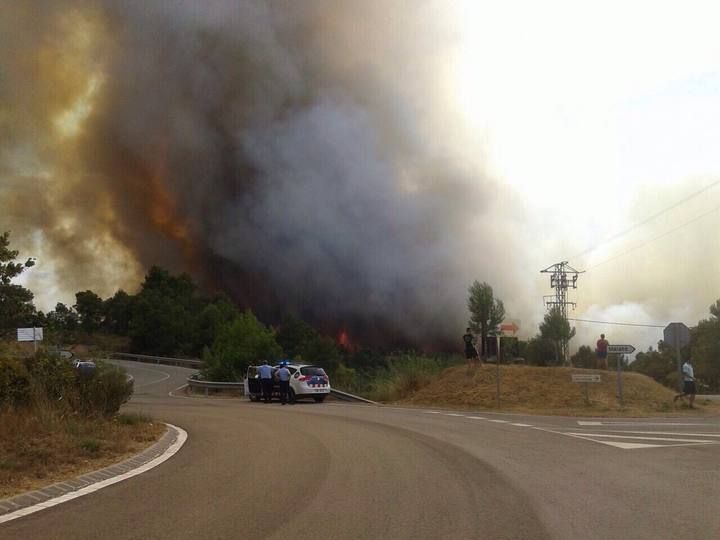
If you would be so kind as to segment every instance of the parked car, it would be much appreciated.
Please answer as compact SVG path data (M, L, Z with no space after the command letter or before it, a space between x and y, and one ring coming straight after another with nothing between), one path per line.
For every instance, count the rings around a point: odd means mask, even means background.
M96 369L96 364L91 361L87 361L79 359L75 359L72 363L73 367L78 370L81 375L85 377L91 377L95 375Z
M322 368L314 365L285 363L291 374L289 396L291 402L304 398L310 398L319 403L323 402L329 393L331 388L329 378ZM244 381L245 393L251 401L259 401L262 397L261 382L257 370L258 366L249 366ZM279 397L279 385L275 377L275 372L282 366L278 365L273 367L273 397Z

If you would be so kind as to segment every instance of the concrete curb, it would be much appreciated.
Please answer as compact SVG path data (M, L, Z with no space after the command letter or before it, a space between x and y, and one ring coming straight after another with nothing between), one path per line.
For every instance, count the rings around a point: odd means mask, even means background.
M28 492L6 499L0 499L0 524L13 520L94 492L98 490L140 474L159 465L174 455L184 444L187 439L187 434L183 429L167 423L168 429L158 442L154 444L144 451L120 463L33 491Z

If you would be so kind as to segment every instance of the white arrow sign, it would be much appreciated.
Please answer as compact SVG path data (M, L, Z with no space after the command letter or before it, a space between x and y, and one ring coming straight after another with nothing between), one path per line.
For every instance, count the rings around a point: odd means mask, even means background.
M608 345L608 353L613 354L630 354L636 350L632 345Z

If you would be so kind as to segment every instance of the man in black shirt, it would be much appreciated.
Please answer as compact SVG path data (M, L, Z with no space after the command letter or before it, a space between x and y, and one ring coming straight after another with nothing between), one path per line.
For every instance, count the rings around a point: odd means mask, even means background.
M475 336L471 333L471 329L467 327L466 332L463 336L463 340L465 347L465 355L469 365L474 362L479 362L479 356L474 344L475 342Z

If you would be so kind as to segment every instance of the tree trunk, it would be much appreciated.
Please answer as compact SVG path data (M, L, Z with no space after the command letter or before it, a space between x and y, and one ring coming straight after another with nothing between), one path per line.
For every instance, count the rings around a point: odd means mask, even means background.
M487 358L486 357L486 347L487 329L487 325L483 323L482 325L481 323L481 346L480 357L483 359Z

